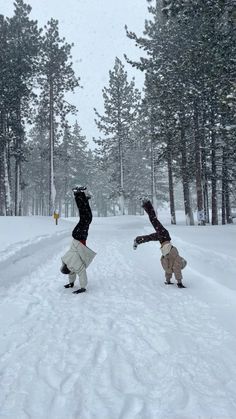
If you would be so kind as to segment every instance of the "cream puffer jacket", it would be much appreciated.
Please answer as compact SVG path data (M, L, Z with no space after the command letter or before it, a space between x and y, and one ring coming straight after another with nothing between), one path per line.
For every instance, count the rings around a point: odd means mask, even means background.
M63 263L67 265L68 269L72 272L79 274L82 270L87 268L90 264L96 255L96 253L92 250L86 246L84 245L79 241L73 238L72 243L70 249L66 252L64 256L61 258Z

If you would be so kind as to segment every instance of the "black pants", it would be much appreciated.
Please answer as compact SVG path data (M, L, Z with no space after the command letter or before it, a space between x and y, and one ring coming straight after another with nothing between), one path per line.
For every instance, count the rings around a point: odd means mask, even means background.
M151 223L156 231L158 235L158 239L160 242L161 243L165 241L169 241L172 239L171 238L168 231L160 222L157 218L157 216L153 207L151 201L148 201L143 204L143 207L147 214Z
M73 238L77 240L86 240L88 235L89 225L91 224L92 220L92 214L91 209L89 203L89 201L84 192L78 192L75 196L76 203L79 211L79 215L80 219L78 223L74 229L72 233Z

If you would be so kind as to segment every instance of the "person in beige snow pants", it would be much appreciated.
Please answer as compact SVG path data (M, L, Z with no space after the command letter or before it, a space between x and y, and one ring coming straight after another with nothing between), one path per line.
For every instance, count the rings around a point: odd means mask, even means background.
M149 235L139 236L135 238L133 246L135 250L139 244L145 243L151 241L159 241L161 245L160 249L162 254L161 259L161 264L165 272L165 284L172 284L171 280L173 273L177 282L177 286L180 288L185 288L182 282L182 271L187 263L185 259L180 256L176 247L171 244L171 238L167 229L162 225L158 219L154 209L150 200L144 199L142 202L142 206L149 217L149 219L156 232Z

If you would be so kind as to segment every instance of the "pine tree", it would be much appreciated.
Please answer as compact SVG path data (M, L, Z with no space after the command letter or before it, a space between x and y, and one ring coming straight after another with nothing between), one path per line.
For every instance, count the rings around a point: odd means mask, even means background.
M33 215L48 215L48 171L49 167L48 160L48 148L49 144L48 137L48 132L47 119L45 113L45 109L39 107L34 126L30 131L28 135L27 148L28 146L28 158L23 163L23 172L26 185L27 184L23 194L23 199L25 203L26 213L29 213Z
M8 148L9 140L7 122L7 117L9 110L9 103L8 98L10 86L8 75L9 58L8 41L7 43L8 35L8 25L6 21L2 15L0 15L0 71L1 75L0 82L0 215L12 215L12 209L10 187L10 182L8 174L8 154L9 146Z
M96 122L99 129L105 136L99 143L100 150L109 163L111 170L108 181L113 185L114 196L119 195L119 202L121 214L124 214L125 208L124 204L125 198L125 193L128 187L125 180L127 163L126 152L130 137L130 133L137 114L137 108L140 97L139 92L135 89L134 80L129 82L127 78L127 74L121 61L116 57L113 71L109 71L109 86L103 88L104 110L104 116L101 115L95 110L97 118Z
M127 35L146 53L146 57L141 57L139 62L126 61L145 72L146 80L150 80L153 94L156 105L153 112L154 119L161 129L161 135L166 145L166 153L162 154L167 158L168 168L172 168L169 160L174 159L179 167L175 167L175 177L181 176L183 185L185 211L187 220L193 223L190 193L191 185L195 177L196 191L196 198L198 214L205 213L208 220L208 179L211 179L212 213L212 224L217 224L218 220L217 210L218 200L218 181L220 177L221 158L224 153L224 163L229 167L228 153L221 152L222 136L229 137L229 131L227 127L232 126L232 113L224 111L224 106L231 94L235 71L235 32L234 7L227 2L219 0L215 1L211 0L182 1L160 0L148 8L152 15L152 20L146 22L145 27L144 37L138 37L132 32L127 31ZM226 190L230 192L230 185L229 176L222 172L222 176L227 180L228 185ZM148 104L150 108L153 97L148 97ZM230 193L225 192L228 200ZM227 149L231 141L227 141ZM231 206L228 202L227 209Z
M66 43L64 38L60 38L59 33L57 20L51 19L45 27L45 33L42 40L42 55L40 65L41 69L40 74L39 83L42 90L40 96L40 103L47 111L48 118L49 144L49 214L51 215L54 209L56 192L55 188L54 161L55 132L55 128L57 117L63 123L68 113L75 113L75 107L69 104L65 99L65 93L72 91L79 85L79 80L75 75L72 67L71 54L71 49L73 45Z
M74 200L72 192L72 188L78 185L89 185L90 183L89 175L90 171L86 137L82 135L80 126L76 120L73 130L67 125L65 128L62 142L58 147L55 154L55 160L57 161L56 168L56 180L57 198L56 200L58 204L60 213L64 211L66 218L70 212L74 214Z
M10 78L11 86L10 98L11 102L10 109L10 119L9 124L14 135L13 152L15 163L15 171L14 175L15 179L14 185L15 191L15 215L21 215L21 200L22 174L23 148L25 137L24 121L30 119L30 103L34 98L33 87L38 66L38 59L40 48L40 32L38 29L36 21L30 20L29 15L31 11L31 7L23 2L23 0L16 0L14 4L15 8L13 17L7 19L8 23L8 38L9 64L8 73Z
M37 23L29 18L31 7L27 5L21 0L16 0L14 4L15 8L13 17L5 19L2 16L0 20L1 44L1 77L2 77L0 89L1 105L1 151L3 164L0 171L0 189L5 196L5 210L6 214L12 213L11 199L12 195L10 189L14 188L14 194L15 206L14 211L15 215L20 215L22 210L21 191L23 187L22 174L22 163L24 159L24 151L25 131L24 126L25 120L30 120L31 107L31 103L34 98L33 87L38 63L40 31L38 30ZM13 156L15 165L14 174L14 183L12 178L13 174L10 164L12 159Z

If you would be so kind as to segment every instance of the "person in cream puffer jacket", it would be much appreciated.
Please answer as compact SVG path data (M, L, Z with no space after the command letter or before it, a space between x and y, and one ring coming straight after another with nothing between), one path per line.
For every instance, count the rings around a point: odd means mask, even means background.
M135 250L139 244L145 243L151 241L159 241L161 245L160 249L162 254L161 259L161 263L165 273L166 284L172 284L171 279L174 273L178 288L185 288L182 282L182 271L187 263L185 259L180 256L176 247L171 244L171 238L168 231L160 222L157 217L151 202L152 201L144 199L142 203L142 206L148 215L151 223L156 231L156 232L149 235L139 236L135 238L133 246Z
M75 227L72 233L72 242L70 248L61 259L62 259L62 263L61 272L64 274L68 274L69 278L69 283L63 286L66 288L70 288L74 287L74 283L76 279L76 275L79 275L80 289L73 292L76 294L81 293L86 291L87 283L87 277L86 268L89 266L96 254L93 250L89 249L86 245L86 241L88 234L89 226L92 220L92 214L91 209L89 204L89 200L90 196L86 192L86 187L78 187L73 190L75 198L76 203L79 211L80 219L78 223Z

